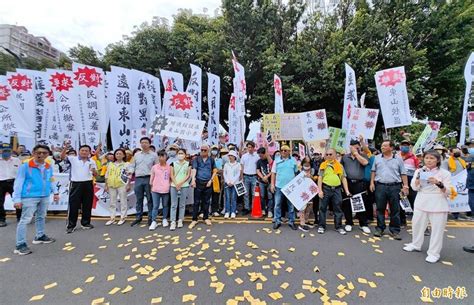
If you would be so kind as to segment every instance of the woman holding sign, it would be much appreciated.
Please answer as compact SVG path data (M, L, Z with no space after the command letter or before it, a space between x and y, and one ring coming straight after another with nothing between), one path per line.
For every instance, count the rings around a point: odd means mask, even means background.
M409 252L420 251L423 244L425 230L429 221L432 229L429 248L427 254L426 261L430 263L435 263L439 260L442 247L444 231L446 225L449 208L447 196L455 197L456 193L451 183L451 174L446 170L440 168L441 162L441 155L433 149L424 153L423 158L425 166L415 171L414 178L411 183L411 187L418 192L415 200L414 209L414 213L412 221L413 235L413 239L411 243L405 245L404 250Z

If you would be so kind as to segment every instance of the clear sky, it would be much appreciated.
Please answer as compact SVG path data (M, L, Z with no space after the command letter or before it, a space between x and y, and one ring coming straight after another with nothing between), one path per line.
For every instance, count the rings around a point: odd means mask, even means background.
M194 13L203 13L205 7L209 16L214 16L214 11L220 7L221 0L112 0L87 0L75 1L53 0L32 0L12 1L2 0L0 6L0 24L12 24L25 26L32 35L39 36L44 36L50 40L53 46L64 52L78 43L92 47L102 52L108 44L121 40L123 35L128 35L133 31L133 27L146 21L151 22L154 16L166 17L171 23L173 15L181 8L192 9Z

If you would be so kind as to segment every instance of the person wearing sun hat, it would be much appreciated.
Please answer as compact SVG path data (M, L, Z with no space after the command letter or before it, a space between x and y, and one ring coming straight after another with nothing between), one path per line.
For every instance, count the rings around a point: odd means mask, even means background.
M285 197L281 190L286 185L295 177L298 170L298 166L296 160L290 157L290 147L287 145L283 145L280 150L281 152L281 157L273 162L272 168L271 185L271 190L274 195L274 219L273 229L278 229L281 225L282 204L286 202L288 209L288 225L293 230L298 230L294 223L295 217L294 207L290 201Z

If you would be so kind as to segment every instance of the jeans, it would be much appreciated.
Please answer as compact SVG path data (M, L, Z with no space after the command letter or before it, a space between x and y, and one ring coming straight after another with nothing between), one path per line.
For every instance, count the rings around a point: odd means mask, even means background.
M366 186L365 182L361 180L352 182L349 179L348 184L349 192L353 195L360 193L362 193L362 198L367 211L367 203L368 201L366 192ZM350 199L348 198L342 201L342 209L344 214L345 220L346 225L354 226L353 218L353 214ZM368 225L367 220L367 212L359 212L355 214L359 221L359 225L362 227Z
M234 186L227 186L226 184L225 189L225 213L236 213L237 197L237 193Z
M163 220L167 219L169 210L169 205L170 193L162 193L152 192L152 197L153 205L151 215L151 221L155 221L158 215L159 205L160 207L160 201L162 201L163 209Z
M400 231L400 196L401 184L389 185L384 185L376 182L375 194L377 213L377 229L383 232L386 228L385 221L385 213L387 202L389 202L390 214L389 232L398 234Z
M204 220L208 219L209 211L209 206L212 193L212 185L211 187L207 187L203 188L196 187L194 190L194 194L193 213L192 218L193 222L198 220L198 215L200 211L203 213L203 218Z
M243 180L247 192L244 196L244 208L248 210L252 209L251 208L251 201L253 198L255 189L257 182L257 177L256 175L252 176L244 175Z
M326 229L327 208L329 203L333 203L335 230L342 228L342 220L343 214L341 206L342 206L342 196L341 187L334 188L324 185L322 186L324 197L320 199L319 214L319 227Z
M265 210L268 214L268 212L272 212L272 214L274 210L274 206L273 195L270 190L270 184L266 184L261 182L259 182L260 193L262 206L262 210Z
M127 216L128 203L127 198L127 187L128 186L124 185L122 187L116 188L109 187L110 203L110 207L111 219L115 219L116 213L117 197L119 197L120 201L120 213L121 219L125 219Z
M273 219L276 224L281 224L281 214L282 201L285 201L288 208L288 223L290 224L294 224L295 218L294 206L293 205L286 197L282 192L280 188L275 188L275 194L274 219Z
M470 209L471 209L470 216L474 216L474 189L468 189L468 201Z
M4 208L5 197L8 192L11 195L13 193L14 179L10 179L12 180L6 180L0 181L0 221L5 221L6 219L6 214ZM16 214L17 220L20 220L21 216L21 209L16 209Z
M147 199L148 212L149 216L153 208L153 203L151 193L151 187L149 183L150 181L150 176L143 177L136 177L135 182L134 190L136 197L136 219L142 219L143 213L143 204L145 195Z
M177 220L184 220L186 199L189 189L189 187L182 187L179 194L178 193L177 189L175 187L171 187L170 193L171 197L171 206L170 221L173 222ZM179 212L178 219L176 219L177 209L179 209Z
M36 211L35 223L36 227L36 238L40 238L44 235L45 221L48 206L50 201L50 197L27 198L23 198L21 201L22 205L22 215L20 221L18 222L16 236L16 246L18 247L23 244L26 245L27 226L31 221Z

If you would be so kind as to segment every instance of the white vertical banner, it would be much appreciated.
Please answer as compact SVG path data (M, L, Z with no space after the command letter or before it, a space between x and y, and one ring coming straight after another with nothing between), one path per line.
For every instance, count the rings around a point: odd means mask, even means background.
M47 100L47 106L45 107L47 115L47 119L44 125L44 134L46 139L50 145L59 146L63 145L62 141L63 137L62 133L60 131L58 114L53 91L51 87L51 83L48 81L48 85L50 89L46 94ZM48 80L50 75L48 73Z
M245 70L243 66L238 62L234 54L232 59L235 76L233 80L234 89L234 93L236 100L236 109L239 116L244 116L246 113L245 109L246 89Z
M147 88L147 92L149 97L148 102L149 108L148 112L149 112L149 123L151 126L151 123L156 116L157 115L161 114L162 110L162 104L160 84L160 79L152 75L148 75L146 84Z
M375 78L379 101L385 128L390 128L411 125L411 117L408 97L406 85L406 76L404 66L379 71L375 74Z
M208 121L208 127L207 127L209 138L209 144L213 145L218 143L219 132L220 110L220 77L214 74L207 73L208 79L208 91L207 95L208 103L209 114Z
M52 94L54 97L54 104L56 108L56 113L58 117L58 129L62 139L60 140L68 139L75 142L80 131L80 121L81 119L79 106L77 102L78 97L76 89L75 89L73 80L74 76L73 72L60 70L48 69L50 85L52 90Z
M235 94L232 94L230 100L228 112L229 134L229 143L232 143L236 145L240 145L242 139L241 130L241 118L238 114L236 108L236 99L234 95Z
M11 98L14 103L18 105L19 109L23 116L24 120L28 126L28 130L34 131L35 127L35 106L33 80L25 74L19 73L7 72L6 76L11 90Z
M132 89L131 94L132 122L132 128L134 129L149 128L153 120L157 114L161 114L161 99L159 79L151 75L141 71L135 70L131 70L131 85Z
M325 109L320 109L322 110L318 110L307 112L301 113L300 116L301 126L303 133L303 139L307 142L315 141L325 139L329 139L329 131Z
M470 138L474 138L474 111L469 111L468 113L467 111L468 122L469 132L469 136Z
M107 72L104 76L104 90L105 108L106 113L105 117L106 123L107 128L108 128L110 121L110 100L108 94L108 88L109 80L108 82L110 72Z
M284 113L283 98L283 94L282 83L280 77L276 74L274 74L274 88L275 98L274 113Z
M78 96L77 101L79 108L81 118L80 125L80 130L83 134L81 138L81 144L87 144L93 146L98 145L101 139L100 134L107 132L106 115L104 78L105 78L103 70L99 68L75 63L73 63L72 67L74 75L75 86Z
M190 64L191 68L191 74L189 82L186 91L188 94L192 96L193 100L193 106L190 112L189 118L194 119L201 120L202 102L202 72L201 68L195 65Z
M184 90L183 78L182 74L177 72L165 70L160 70L160 74L162 82L164 87L163 100L163 106L162 113L166 116L175 116L172 104L173 100L172 95L176 95L177 92L182 93ZM182 97L179 95L178 99Z
M342 125L342 129L349 130L349 123L352 109L357 107L357 97L356 76L355 72L346 62L345 66L345 70L346 78L345 82L344 103L343 108Z
M16 101L12 96L12 90L10 86L6 76L0 75L0 134L6 136L12 136L16 134L24 136L34 136L33 129L31 129L24 119L23 113L20 107Z
M32 80L33 84L34 95L34 99L35 123L34 129L35 137L36 141L45 140L44 125L47 120L46 111L47 100L46 93L50 88L49 84L48 75L46 72L40 71L20 69L17 69L16 72L25 75Z
M350 143L350 139L358 139L360 135L363 135L364 139L373 139L377 121L379 111L378 109L360 108L353 108L351 112L350 122L348 132L348 138L346 143Z
M112 144L114 149L121 147L131 147L132 142L132 122L131 117L132 115L130 98L131 94L131 70L123 68L112 66L108 79L108 99L110 103L110 112L111 132Z
M461 121L460 136L459 144L464 144L466 139L466 122L468 107L470 104L474 103L474 97L472 94L472 84L474 77L474 52L472 52L469 57L466 64L464 72L464 76L466 83L465 95L464 99L462 119ZM471 139L474 135L470 133Z
M437 137L440 130L441 122L439 121L428 121L427 123L431 128L431 133L428 138L427 138L425 147L423 148L426 150L432 149L434 146L436 142Z

